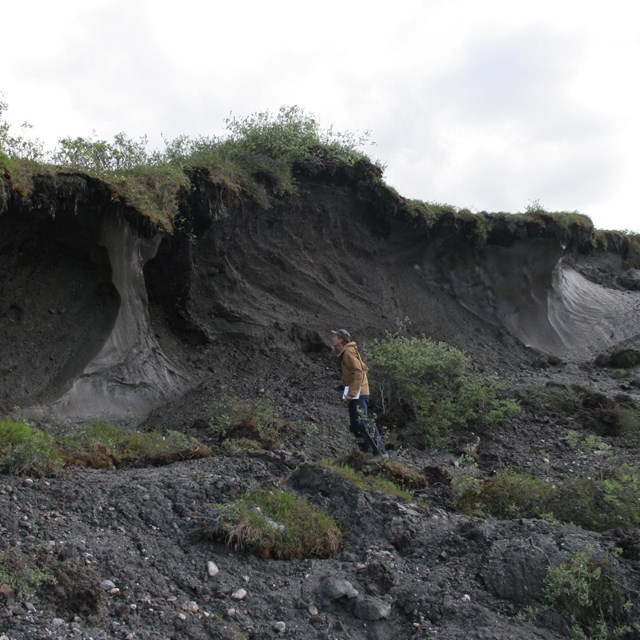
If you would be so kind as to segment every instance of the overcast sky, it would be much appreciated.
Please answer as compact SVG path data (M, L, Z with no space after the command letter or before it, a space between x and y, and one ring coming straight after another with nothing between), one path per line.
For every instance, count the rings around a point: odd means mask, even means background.
M8 105L7 120L15 125L28 121L33 133L52 147L61 136L110 138L120 131L132 137L147 135L154 146L179 135L216 135L222 133L225 118L296 105L328 127L343 131L370 131L374 145L363 150L386 165L385 180L404 196L477 210L521 212L536 201L548 210L576 210L591 217L597 228L640 230L639 187L640 165L640 24L635 15L633 0L397 0L326 0L312 3L301 0L180 0L24 0L3 3L0 27L3 54L0 69L0 91Z

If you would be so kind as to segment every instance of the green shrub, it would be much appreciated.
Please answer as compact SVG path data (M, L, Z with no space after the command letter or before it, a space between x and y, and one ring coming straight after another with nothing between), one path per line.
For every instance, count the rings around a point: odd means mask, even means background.
M252 553L264 559L330 558L334 556L342 542L342 533L336 522L330 515L314 506L304 498L287 491L271 491L259 490L247 492L234 503L216 506L220 518L204 524L202 531L205 538L224 541L231 548Z
M640 363L640 350L629 347L623 347L610 352L599 353L595 361L598 366L616 368L616 369L625 370L638 366Z
M628 241L627 251L625 257L625 267L627 268L640 269L640 233L628 232L630 233L625 234Z
M545 580L544 595L546 602L564 616L571 625L573 638L587 638L595 640L606 640L612 637L610 633L623 620L623 596L618 585L611 577L612 565L610 558L597 556L592 548L584 548L573 552L569 558L559 565L548 569Z
M28 423L23 421L16 421L6 418L0 421L0 472L5 473L44 475L55 473L62 468L64 460L52 436Z
M456 348L442 342L435 342L425 338L408 338L390 334L385 340L377 342L367 351L372 370L370 378L378 382L384 412L400 416L400 420L414 429L422 445L433 446L442 446L446 444L453 426L469 427L474 424L491 425L508 416L517 413L519 408L515 401L498 397L499 387L495 379L478 375L472 371L469 358Z
M527 406L537 411L542 411L559 412L567 414L573 414L578 412L582 406L581 396L575 386L568 383L561 383L555 382L544 385L531 384L523 386L516 391L516 396L523 406Z
M470 489L463 492L458 500L458 508L465 513L488 516L503 519L509 519L525 517L542 517L547 510L547 504L553 491L553 486L535 477L519 473L511 468L504 468L491 478L480 485L473 483Z
M304 162L324 148L333 152L335 159L348 164L353 164L365 156L356 149L367 142L368 134L359 135L347 132L336 132L331 128L323 131L315 117L306 113L298 106L282 106L275 116L268 111L254 113L244 118L232 117L226 120L226 126L229 136L222 144L224 153L248 156L263 155L275 159L281 159L292 164Z
M592 530L604 530L620 527L640 525L640 468L624 464L613 468L603 477L569 478L559 484L556 491L550 498L547 504L548 509L561 521L571 523Z
M460 510L466 513L498 518L536 517L573 524L591 530L600 531L618 527L637 526L640 522L640 468L622 464L612 468L607 474L600 477L569 478L552 484L530 475L520 473L509 468L502 470L479 486L473 486L459 497L457 505Z

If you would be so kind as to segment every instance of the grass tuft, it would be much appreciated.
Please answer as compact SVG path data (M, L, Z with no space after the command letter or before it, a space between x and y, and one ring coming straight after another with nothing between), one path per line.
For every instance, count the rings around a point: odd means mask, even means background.
M342 541L342 533L335 520L327 513L312 505L309 501L290 492L258 490L245 492L235 503L216 506L219 518L203 525L202 533L205 538L224 541L227 546L236 550L253 554L263 559L276 559L285 560L305 558L330 558L335 555Z

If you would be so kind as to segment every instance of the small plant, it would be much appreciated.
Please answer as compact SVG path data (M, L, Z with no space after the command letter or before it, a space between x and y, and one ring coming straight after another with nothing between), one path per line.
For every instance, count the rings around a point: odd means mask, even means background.
M450 470L451 478L450 486L455 495L459 497L479 490L482 485L482 480L481 480L477 462L471 457L467 455L462 455L457 464Z
M584 548L573 552L569 558L559 565L548 569L545 580L544 597L547 603L553 607L566 618L571 626L574 638L585 638L595 640L606 640L611 637L610 632L622 621L623 611L623 596L618 586L611 577L612 563L608 557L598 557L592 548Z
M0 420L0 472L7 473L41 475L49 475L58 472L63 466L64 460L55 442L53 436L24 421L16 421L7 418Z
M247 492L234 503L216 506L219 517L215 521L206 523L202 531L205 538L224 541L230 548L255 554L264 559L329 558L334 556L342 542L342 533L336 522L330 515L314 506L304 498L287 491L271 491L260 490Z
M453 427L468 427L474 424L491 425L520 410L515 400L499 398L499 386L493 378L480 376L472 371L469 358L456 348L442 342L435 342L425 338L410 338L389 334L385 340L375 342L368 354L372 369L370 378L378 382L384 412L394 415L396 424L405 425L408 431L414 430L416 444L438 447L448 443Z
M43 584L55 584L56 580L53 574L43 565L33 558L26 554L19 548L12 548L10 549L0 550L0 582L9 585L12 589L32 594Z

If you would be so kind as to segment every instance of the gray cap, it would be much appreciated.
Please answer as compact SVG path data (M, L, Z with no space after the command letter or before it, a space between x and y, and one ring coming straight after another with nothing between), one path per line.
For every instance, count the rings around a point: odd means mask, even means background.
M338 329L340 330L332 330L331 333L336 336L348 343L352 341L351 335L350 334L347 330L343 329Z

